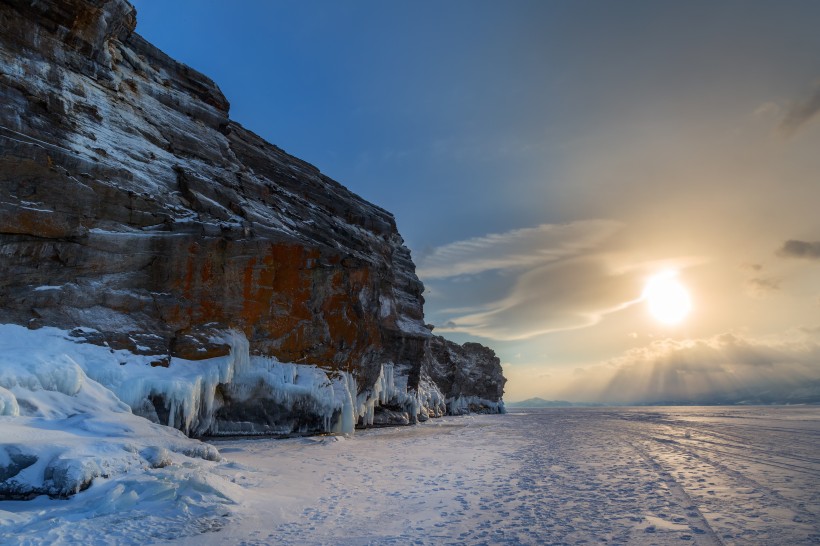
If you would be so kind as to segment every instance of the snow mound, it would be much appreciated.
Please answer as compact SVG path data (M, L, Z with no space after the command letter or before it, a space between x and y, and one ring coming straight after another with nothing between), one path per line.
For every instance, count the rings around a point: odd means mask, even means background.
M104 367L107 362L119 366L115 355L105 348L73 343L64 332L54 329L30 330L16 325L1 325L0 330L0 499L30 499L39 495L66 497L88 488L94 479L163 467L188 464L192 460L215 461L219 459L218 451L212 446L186 437L180 431L158 425L132 414L130 408L111 391L89 376L87 369Z
M499 411L498 404L475 398L447 399L429 377L423 375L417 389L408 388L408 377L389 362L384 364L374 385L361 391L353 374L325 370L314 365L283 363L268 357L250 356L248 339L239 331L221 331L213 341L230 345L229 355L196 361L173 358L164 359L165 366L155 367L157 356L141 355L86 342L85 336L98 336L99 332L78 328L71 332L47 327L34 330L9 324L0 326L0 499L29 499L39 495L66 497L88 488L94 479L121 475L131 471L166 468L193 459L214 461L220 454L210 445L190 439L183 435L288 434L294 432L352 434L356 425L408 424L444 415L486 410Z
M16 325L0 325L0 350L3 354L4 371L0 373L0 415L20 415L20 403L31 409L26 414L51 418L92 409L104 400L103 406L112 411L131 411L154 422L178 429L191 436L251 434L279 434L320 432L353 433L358 416L354 407L357 386L354 377L344 372L328 372L314 365L283 363L268 357L250 356L247 338L239 331L224 331L213 341L230 345L230 353L225 356L194 361L177 358L166 358L167 367L154 367L158 356L134 354L126 350L116 350L85 342L85 335L99 335L96 331L81 328L68 332L54 328L31 330ZM58 394L72 398L72 409L66 413L53 401ZM75 396L83 389L91 396ZM254 417L241 419L243 412Z
M111 479L96 479L88 489L67 499L53 499L43 496L27 501L5 501L0 504L0 544L22 546L69 544L128 545L158 544L219 530L234 521L243 496L243 488L218 475L218 467L225 463L182 462L176 456L177 463L161 469L139 472L131 471Z

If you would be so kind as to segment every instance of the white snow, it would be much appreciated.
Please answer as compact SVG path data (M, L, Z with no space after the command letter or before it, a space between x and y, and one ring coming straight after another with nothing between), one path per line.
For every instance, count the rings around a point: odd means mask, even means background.
M64 496L73 494L88 486L94 478L115 477L134 472L143 472L155 467L185 465L196 468L220 457L211 445L187 438L180 431L156 425L132 414L130 408L110 391L88 376L79 361L89 364L88 353L63 351L22 327L5 325L0 330L0 491L15 498L26 498L41 494ZM97 351L108 354L107 348L95 347Z
M222 462L189 462L97 480L90 488L67 500L0 501L0 544L144 544L205 545L322 544L547 544L558 543L673 544L817 544L820 533L820 407L730 408L567 408L435 419L416 426L365 430L353 436L324 436L283 440L259 439L224 439L215 442L223 456ZM72 390L76 384L70 377L53 381Z
M208 417L210 385L233 379L237 386L266 383L272 396L302 396L307 393L336 420L326 424L333 431L351 430L356 418L372 419L377 404L391 402L444 411L444 396L423 377L420 392L408 390L405 376L387 362L374 386L356 397L357 385L351 374L330 375L317 367L251 359L242 334L226 333L232 355L197 363L174 360L170 368L149 368L146 357L73 341L64 331L4 325L0 331L0 484L23 497L48 492L31 500L0 500L0 543L13 545L122 544L228 545L297 544L482 544L605 543L630 544L817 544L820 535L820 407L626 408L566 408L434 419L416 426L365 430L352 435L273 440L267 438L214 440L222 459L214 447L132 414L124 399L136 404L154 389L176 401L178 418L196 428ZM449 401L455 409L484 401L465 398Z
M447 410L447 404L444 396L434 382L425 376L421 378L418 389L409 389L407 383L407 375L397 374L393 363L388 362L382 365L379 375L372 388L359 394L357 400L357 415L362 425L368 426L374 424L375 408L381 405L388 404L404 408L408 416L408 423L411 416L416 416L419 421L425 421L430 417L441 417L445 415Z
M34 291L45 291L58 290L62 289L63 285L45 285L34 288Z
M262 396L286 408L297 406L323 419L324 431L352 435L357 422L373 424L376 406L388 402L406 408L407 423L417 414L423 419L444 414L443 397L434 384L423 380L421 390L408 390L406 376L395 376L393 364L385 364L374 387L359 394L356 379L346 372L327 372L314 365L282 363L270 358L250 357L246 336L236 331L224 332L211 341L227 343L231 348L230 355L193 362L174 357L167 368L150 366L157 356L140 355L82 342L82 335L98 335L92 328L76 328L72 334L55 328L28 329L18 325L0 325L0 496L26 498L41 494L64 496L74 494L100 478L118 479L131 472L182 464L180 457L195 457L208 460L219 459L212 446L188 439L175 428L191 434L262 434L291 433L291 428L279 430L260 423L219 421L217 412L219 405L218 388L227 389L235 402ZM151 399L160 396L168 410L162 424ZM132 409L152 422L133 414Z
M447 412L452 415L464 415L468 414L475 408L485 408L495 413L504 413L506 409L503 401L492 401L476 396L460 396L446 400Z
M145 409L149 396L162 394L170 408L168 425L191 432L220 429L214 421L215 389L221 383L232 383L234 396L251 395L259 385L267 385L269 395L289 405L291 397L313 401L315 413L326 416L325 429L352 434L356 418L351 392L355 393L355 381L345 373L331 378L314 366L299 366L258 358L251 365L246 338L233 331L224 335L233 348L230 356L198 362L173 359L168 369L150 367L152 358L77 341L66 332L53 328L29 329L15 325L0 325L0 496L23 499L42 494L65 496L77 493L98 478L120 479L123 475L161 467L186 465L205 477L204 462L220 458L214 447L188 438L175 428L163 427L133 414L130 408ZM93 333L86 328L75 332ZM192 457L203 461L190 462Z
M216 443L225 457L237 464L226 472L247 488L235 519L219 532L172 542L185 545L222 544L577 544L581 543L650 544L816 544L820 535L820 408L659 408L551 409L501 415L446 417L413 427L368 430L342 440L326 437L279 441L227 440Z
M402 331L425 337L431 336L431 331L424 325L423 321L415 319L410 319L401 315L397 317L396 324Z
M373 425L376 407L387 403L403 408L408 422L445 415L448 403L460 411L474 400L446 401L436 385L424 376L417 390L408 388L406 374L397 374L391 362L383 364L378 378L372 387L360 390L355 377L345 371L328 372L315 365L283 363L271 358L249 355L248 341L241 332L227 331L211 341L229 345L231 349L227 356L195 361L172 358L168 367L153 367L149 364L158 356L142 355L79 342L66 332L53 328L30 330L16 325L0 325L0 352L10 364L5 382L11 384L30 376L47 362L53 375L75 370L103 386L135 412L158 423L160 419L151 400L161 396L168 412L162 423L196 436L204 434L274 434L291 433L290 429L279 430L263 424L228 422L218 419L219 401L216 395L219 387L228 385L233 402L242 402L261 395L287 408L297 405L324 420L323 431L352 434L357 423ZM75 334L96 334L93 330L77 327ZM10 407L15 402L3 400L3 407ZM31 383L29 390L39 387Z
M380 313L380 318L385 318L389 316L393 313L394 304L393 300L389 298L384 295L379 295Z

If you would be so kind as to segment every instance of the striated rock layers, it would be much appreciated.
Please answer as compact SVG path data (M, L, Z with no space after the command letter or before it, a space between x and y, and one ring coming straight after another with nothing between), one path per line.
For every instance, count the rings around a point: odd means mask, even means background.
M432 335L423 322L423 288L391 215L230 120L228 102L211 79L168 57L135 33L136 12L126 0L0 0L0 322L62 328L79 341L108 346L121 367L140 379L111 386L137 412L193 434L322 432L372 424L411 422L447 412L502 411L503 376L494 352L473 342L461 346ZM96 379L103 382L107 372L98 371Z

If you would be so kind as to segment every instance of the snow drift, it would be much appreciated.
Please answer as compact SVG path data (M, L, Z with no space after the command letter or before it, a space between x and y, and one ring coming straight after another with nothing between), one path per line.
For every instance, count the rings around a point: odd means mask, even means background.
M410 408L402 417L409 425L408 415L440 416L467 410L464 399L449 403L433 383L425 379L418 390L408 390L405 376L396 377L392 364L383 365L374 386L359 393L356 379L352 374L249 355L247 341L241 332L232 332L222 341L232 346L229 355L196 361L172 358L167 366L157 366L153 357L84 342L97 332L82 328L71 332L49 327L32 330L16 325L0 325L0 498L30 498L37 495L66 496L86 488L96 477L107 477L138 469L165 467L182 457L216 460L219 454L210 445L186 438L180 431L189 435L286 434L301 432L353 433L357 423L368 425L380 424L377 408L390 404L390 424L401 418L398 410ZM223 420L221 410L227 398L236 417L238 408L248 407L248 421Z
M99 378L115 376L122 354L104 348L74 343L65 333L53 328L34 332L15 325L2 325L0 329L0 499L25 499L44 494L63 498L88 487L94 478L121 474L136 469L159 468L191 459L218 460L219 454L212 446L186 437L180 431L156 424L132 414L130 407L109 390L87 374L87 370L94 368L101 372Z

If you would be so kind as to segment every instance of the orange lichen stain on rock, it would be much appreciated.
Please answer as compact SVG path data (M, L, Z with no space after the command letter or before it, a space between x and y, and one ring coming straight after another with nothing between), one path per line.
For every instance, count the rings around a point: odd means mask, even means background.
M336 349L343 349L356 351L372 344L379 339L377 317L364 313L359 300L359 295L366 287L370 279L370 270L366 268L353 270L337 271L331 279L331 284L335 292L322 303L322 311L323 319L327 325L331 341L331 346Z
M380 340L380 330L377 316L369 314L362 306L360 295L363 290L376 290L371 286L372 272L368 267L341 267L342 260L337 256L322 256L319 251L296 244L278 243L226 263L220 247L203 240L189 245L181 263L177 285L183 297L168 313L174 328L185 328L216 321L243 330L249 339L264 343L268 352L285 361L311 361L341 367Z
M223 308L214 300L208 297L202 297L199 301L198 317L199 321L208 323L209 322L220 322L223 318Z
M270 287L278 293L310 296L311 278L306 272L312 268L307 265L319 257L318 249L309 249L296 245L272 245L264 260L264 265L275 273L270 279Z
M324 308L324 320L327 323L332 345L336 347L344 347L349 348L355 345L359 337L363 324L350 315L347 305L349 304L341 296L335 296L328 299Z
M215 322L221 322L226 323L223 305L219 298L219 291L222 287L222 281L214 272L214 260L218 257L211 245L192 242L187 248L187 252L183 260L176 261L184 263L184 268L175 268L173 286L181 295L180 302L170 307L166 314L166 319L174 329L186 328L198 323Z
M0 218L0 232L30 235L46 238L54 238L69 237L78 234L79 224L78 219L68 218L58 213L54 213L28 209L14 205L6 205L12 211L4 210Z
M255 325L265 330L272 339L283 337L301 321L310 321L312 316L307 304L310 300L312 291L312 284L307 261L318 256L318 251L306 249L298 245L275 244L270 246L267 253L259 260L253 258L245 265L242 277L243 286L242 319L247 327Z
M212 260L206 260L202 266L200 270L200 279L203 284L208 283L212 276Z
M352 284L360 288L360 289L368 284L370 279L370 269L361 268L363 269L352 270L349 274L351 284Z
M242 288L243 296L241 317L245 324L249 326L253 325L262 317L264 309L261 299L263 295L258 287L257 261L256 258L251 258L244 266L242 278Z
M307 358L316 358L316 350L322 344L316 340L311 340L303 325L290 329L284 337L279 338L277 345L277 357L286 361L297 362L305 360Z
M190 298L195 278L196 270L197 255L200 249L199 245L195 242L189 244L184 275L181 278L181 287L186 298Z
M171 305L163 317L168 326L173 330L177 330L189 327L190 325L190 310L184 313L182 306L178 304Z

